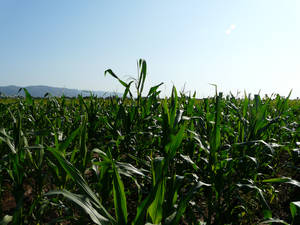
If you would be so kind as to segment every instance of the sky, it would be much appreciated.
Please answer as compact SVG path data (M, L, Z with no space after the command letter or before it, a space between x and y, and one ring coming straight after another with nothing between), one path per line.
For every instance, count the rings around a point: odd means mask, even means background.
M42 85L89 90L116 91L123 92L123 87L112 77L103 75L106 69L112 69L118 76L126 81L133 77L137 77L137 61L141 58L146 60L148 71L144 95L154 85L165 82L161 89L163 97L169 95L174 84L178 91L197 93L197 97L205 97L213 95L215 91L213 84L217 84L218 90L227 94L231 92L242 97L245 91L252 94L268 94L277 93L286 97L292 88L292 98L300 97L300 0L191 0L166 0L162 1L154 0L103 1L97 0L53 0L49 1L39 0L0 0L0 86L11 85L25 86L34 85Z

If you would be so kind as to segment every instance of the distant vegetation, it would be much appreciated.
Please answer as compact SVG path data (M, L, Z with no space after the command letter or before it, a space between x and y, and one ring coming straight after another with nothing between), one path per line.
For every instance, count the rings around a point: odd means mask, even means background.
M92 96L86 99L79 95L76 99L67 99L63 97L49 97L44 100L34 99L28 90L24 89L25 97L12 101L5 99L0 100L0 172L1 224L132 224L136 225L153 224L268 224L299 224L300 192L300 101L278 96L273 99L245 96L241 99L216 93L215 97L196 100L195 96L187 96L173 88L170 98L160 99L160 84L151 88L148 93L142 96L147 71L146 62L142 59L138 63L138 78L126 83L109 69L105 73L114 77L125 87L124 96L115 98L101 99ZM133 85L137 94L135 99L132 93Z
M119 96L121 95L120 93L116 93L99 91L89 91L73 89L44 86L27 86L29 87L25 87L32 97L38 98L42 98L47 94L58 97L64 96L69 97L76 97L79 95L86 96L90 96L91 93L96 96L101 97L105 97L117 95ZM1 87L0 88L0 97L10 97L25 96L25 94L23 90L23 87L15 86L3 86Z

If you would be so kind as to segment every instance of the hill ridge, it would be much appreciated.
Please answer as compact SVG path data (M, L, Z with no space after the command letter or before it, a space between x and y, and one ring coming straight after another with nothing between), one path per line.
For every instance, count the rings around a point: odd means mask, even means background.
M76 97L79 95L81 95L85 97L90 95L90 93L99 97L105 97L117 95L117 96L121 96L121 94L120 93L110 92L98 91L86 90L76 89L56 87L44 85L36 85L22 86L12 85L9 85L5 86L0 86L0 92L1 96L13 97L20 96L24 96L24 91L18 91L22 88L26 88L30 94L34 97L44 97L46 93L50 93L53 96L59 97L63 95L67 97Z

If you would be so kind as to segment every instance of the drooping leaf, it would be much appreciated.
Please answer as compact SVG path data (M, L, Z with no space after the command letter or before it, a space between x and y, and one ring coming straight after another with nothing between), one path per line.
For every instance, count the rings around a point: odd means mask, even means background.
M44 195L46 196L57 195L61 194L62 195L68 199L72 201L79 206L89 215L93 222L99 225L106 224L112 224L112 222L107 218L101 215L94 206L91 202L89 198L88 198L83 195L74 194L66 190L56 190L52 191L50 191Z
M279 177L281 178L276 178L266 179L261 182L268 183L286 183L294 185L298 187L300 187L300 182L292 179L288 177Z
M6 225L12 222L13 218L13 216L7 215L5 215L0 222L0 225Z
M263 191L261 189L254 185L248 184L237 184L237 186L241 188L243 187L254 190L258 193L262 201L264 208L269 210L270 208L266 200L265 199L264 194L263 196Z
M99 213L107 218L111 221L115 221L113 218L106 210L102 205L96 195L91 189L80 173L69 161L65 159L61 152L53 148L47 148L48 151L52 153L55 158L56 158L60 165L76 184L78 185L82 192L85 197L90 199L91 203L99 208Z
M293 218L295 218L297 214L298 216L300 213L300 201L295 201L297 202L291 202L290 205L290 211Z
M278 219L271 218L269 219L264 221L259 224L270 224L274 223L278 224L279 222L279 224L290 225L288 223L282 220Z

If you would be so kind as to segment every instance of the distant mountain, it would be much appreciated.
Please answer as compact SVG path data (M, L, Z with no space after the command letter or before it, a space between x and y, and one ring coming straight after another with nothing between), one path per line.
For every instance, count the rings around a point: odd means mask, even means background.
M77 97L79 94L85 97L86 96L90 96L91 93L99 97L118 96L123 96L119 93L108 92L98 91L90 91L74 89L62 88L46 86L30 86L24 87L16 86L10 85L12 86L0 86L0 95L5 96L11 97L16 96L24 96L24 92L23 90L19 92L20 88L26 88L30 94L34 97L43 97L47 93L52 94L50 95L59 97L63 95L67 97Z

